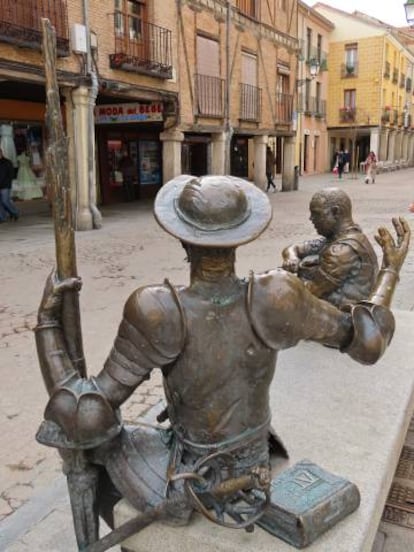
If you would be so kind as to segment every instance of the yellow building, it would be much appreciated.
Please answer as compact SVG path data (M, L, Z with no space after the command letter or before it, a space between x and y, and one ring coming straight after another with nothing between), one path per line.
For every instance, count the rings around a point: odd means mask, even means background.
M315 10L302 2L298 2L298 35L301 46L299 61L297 87L297 129L296 164L299 168L300 174L313 174L326 171L329 167L327 121L328 72L327 57L329 49L330 34L334 28L333 24ZM311 75L315 62L318 69L317 75Z
M412 103L414 56L404 44L397 30L373 18L358 12L350 14L318 2L314 7L318 12L334 23L335 27L331 34L328 60L329 72L329 84L327 117L329 138L329 150L331 161L337 149L346 149L350 152L353 166L355 170L359 169L370 150L375 152L381 164L391 167L409 164L413 164L414 137L412 123Z

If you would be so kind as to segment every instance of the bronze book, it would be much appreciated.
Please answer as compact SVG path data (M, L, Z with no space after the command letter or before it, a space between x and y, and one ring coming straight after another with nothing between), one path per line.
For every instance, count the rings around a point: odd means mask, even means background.
M299 549L308 546L322 534L342 519L357 509L360 503L360 495L356 485L345 479L328 472L317 465L307 460L303 460L273 479L271 485L271 504L257 523L262 528Z

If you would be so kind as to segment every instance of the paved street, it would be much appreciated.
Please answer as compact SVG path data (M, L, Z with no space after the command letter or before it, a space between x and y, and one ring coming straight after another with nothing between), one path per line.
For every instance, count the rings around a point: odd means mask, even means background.
M47 399L37 362L33 332L44 280L54 264L54 246L52 225L47 207L41 203L27 209L19 221L0 225L0 249L3 257L0 266L1 289L0 310L0 375L1 379L0 418L3 430L0 437L0 549L15 552L34 550L61 551L74 550L64 483L60 473L60 461L56 451L38 445L34 439ZM120 321L123 305L129 294L141 284L162 282L166 276L174 283L187 283L188 275L184 252L179 243L160 229L152 216L151 206L149 202L144 204L127 204L103 209L104 226L101 230L77 234L78 268L83 281L81 296L81 310L85 352L89 374L95 374L103 364L110 349ZM308 205L311 194L322 187L339 184L331 174L300 179L298 192L268 194L274 208L273 220L267 231L258 240L239 249L237 259L238 275L247 276L250 270L260 271L280 265L280 251L288 244L314 236L314 230L308 219ZM408 212L408 205L414 198L414 168L378 175L376 185L365 185L361 176L354 180L350 176L339 182L349 193L353 201L355 218L372 240L378 225L390 224L391 217L403 215L408 219L414 232L414 215ZM161 378L156 374L133 395L123 410L123 419L132 421L158 401L162 394ZM414 309L414 249L413 245L401 274L401 281L394 300L394 308L408 310Z

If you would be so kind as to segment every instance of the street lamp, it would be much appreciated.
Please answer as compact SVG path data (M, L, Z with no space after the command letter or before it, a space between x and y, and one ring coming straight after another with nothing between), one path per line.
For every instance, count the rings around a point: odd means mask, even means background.
M407 0L407 1L404 5L406 16L407 23L410 25L414 23L414 0Z
M312 81L319 73L320 67L320 63L318 59L316 58L311 58L308 62L309 69L309 73L311 77ZM308 79L304 78L306 79L297 79L296 82L297 87L299 87L303 85Z

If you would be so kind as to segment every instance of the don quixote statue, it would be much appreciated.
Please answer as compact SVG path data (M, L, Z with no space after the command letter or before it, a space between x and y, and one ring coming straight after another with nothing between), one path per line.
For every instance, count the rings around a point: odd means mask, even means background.
M58 265L47 280L38 315L36 341L41 370L50 397L37 438L44 445L56 447L61 454L69 488L79 550L94 552L106 549L156 520L175 525L189 524L194 509L221 525L250 530L267 514L266 528L272 532L271 503L271 454L288 454L270 424L269 389L274 373L278 352L306 339L335 348L363 364L376 363L390 343L395 328L390 303L408 247L410 235L408 224L402 219L393 219L396 240L386 228L379 228L376 238L383 251L382 265L369 296L343 310L311 293L298 277L280 268L241 279L235 273L236 248L257 238L268 227L273 211L265 193L253 184L237 178L225 176L180 176L163 185L155 199L154 214L161 227L182 242L189 262L190 285L178 286L166 279L162 284L141 286L127 299L116 339L101 372L88 379L81 349L78 298L81 281L77 277L68 187L56 164L65 158L61 129L56 136L60 154L56 156L56 144L50 143L48 174L54 197ZM123 425L119 409L154 370L162 370L166 407L158 421L168 421L168 425L160 426L137 423L134 427ZM124 496L140 512L136 518L99 541L98 516L113 524L113 506ZM56 118L51 117L48 125L56 125Z

